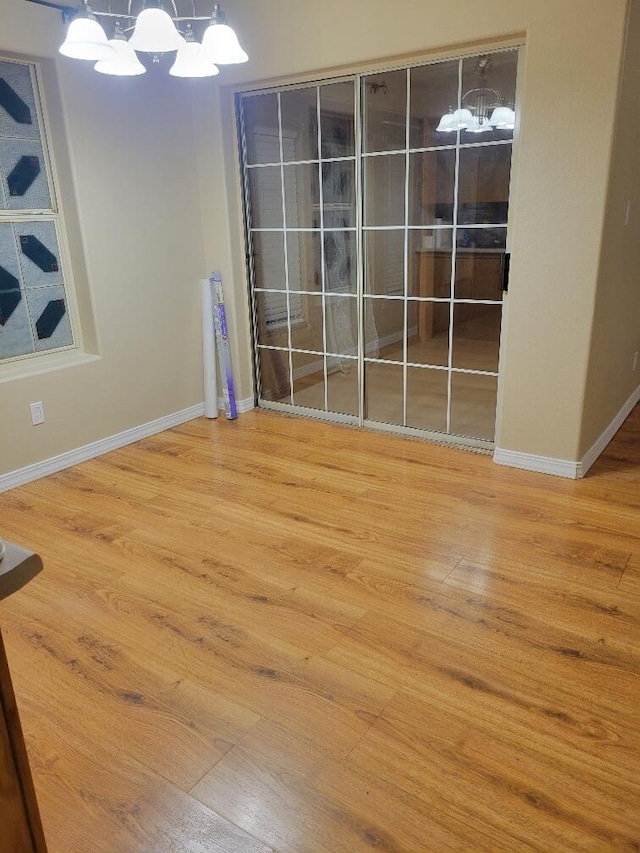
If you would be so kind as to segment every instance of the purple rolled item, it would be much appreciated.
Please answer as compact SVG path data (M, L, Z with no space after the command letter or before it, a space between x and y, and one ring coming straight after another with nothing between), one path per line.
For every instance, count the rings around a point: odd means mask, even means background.
M234 382L231 361L227 326L221 275L219 272L214 272L209 280L212 288L214 323L219 362L223 376L223 396L227 418L232 420L237 418L237 409Z

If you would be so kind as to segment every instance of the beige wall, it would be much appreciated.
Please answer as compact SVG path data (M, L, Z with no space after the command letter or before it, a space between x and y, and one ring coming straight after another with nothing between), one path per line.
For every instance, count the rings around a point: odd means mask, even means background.
M86 64L60 58L57 62L61 103L57 105L55 87L45 62L45 87L63 179L63 198L70 232L73 266L84 318L85 346L100 357L84 364L39 372L56 358L40 358L21 368L0 365L0 474L16 469L182 409L202 401L201 354L197 281L205 272L190 103L184 97L184 85L166 75L114 80L97 74ZM57 12L13 0L0 0L0 51L41 57L54 56L64 30ZM47 419L44 425L31 427L28 402L43 400ZM65 166L64 123L75 187L71 188ZM8 379L21 371L39 369L37 373ZM74 223L74 197L82 240Z
M578 458L591 327L596 289L616 94L627 0L432 0L406 0L390 8L388 3L284 0L260 6L252 0L234 0L230 14L252 59L244 66L226 69L212 81L175 81L165 75L127 80L103 79L75 61L56 60L86 264L86 281L77 245L74 254L80 292L91 295L96 344L92 342L89 303L84 302L90 349L97 349L99 360L0 383L0 472L14 469L197 403L202 398L196 281L206 269L220 268L226 278L239 397L251 395L249 329L232 88L282 78L314 77L354 68L381 68L394 59L447 56L526 39L520 78L521 113L511 222L512 284L506 315L498 445L508 449L567 459ZM62 30L53 11L7 0L0 0L0 49L53 57ZM30 427L27 403L43 399L48 418L44 426Z
M245 66L224 70L224 79L198 111L201 169L206 250L234 284L237 364L242 396L250 394L251 372L235 134L230 83L247 88L262 81L312 79L355 68L372 69L395 59L454 55L457 50L476 51L502 42L527 41L520 68L521 121L514 169L511 220L512 281L505 318L497 445L505 449L569 460L578 460L585 384L598 269L613 121L626 15L627 0L481 0L406 0L392 7L381 0L347 3L329 0L321 4L283 0L263 8L250 0L233 0L232 19L252 59ZM225 146L225 175L218 159L217 142Z
M588 368L580 450L583 455L598 438L640 383L640 366L633 372L634 355L640 348L640 124L638 118L638 94L640 90L640 2L633 0L631 10L623 77L619 101L603 236L603 248L599 272L592 338L592 345ZM628 222L625 226L628 201L632 205Z

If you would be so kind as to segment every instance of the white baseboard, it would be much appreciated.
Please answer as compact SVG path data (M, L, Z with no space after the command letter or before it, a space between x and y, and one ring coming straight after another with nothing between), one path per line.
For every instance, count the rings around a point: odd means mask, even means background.
M324 361L322 357L303 366L296 368L293 372L293 379L298 379L317 373L322 373L324 369Z
M376 343L369 344L364 354L369 356L372 352L380 350L392 344L401 342L404 336L404 332L396 332L378 340ZM298 379L313 374L322 372L324 368L324 361L321 355L317 360L301 367L295 369L293 375L294 379ZM411 327L408 331L409 338L414 337L418 331L417 327ZM341 357L339 355L333 356L329 355L328 358L340 361ZM355 358L355 355L351 357Z
M548 474L573 479L578 477L578 463L550 457L541 456L496 448L493 455L493 460L496 464L534 472Z
M628 399L611 422L581 460L575 462L549 457L539 456L496 448L493 457L494 462L500 465L573 479L582 479L610 442L640 399L640 385Z
M404 331L392 333L382 338L379 338L377 342L370 343L364 354L368 355L377 349L381 350L390 345L403 341L404 335ZM418 326L408 328L408 338L410 339L416 336L418 332Z
M613 438L635 406L640 400L640 385L635 391L634 391L618 413L596 441L583 457L578 464L578 477L584 477L588 471Z
M204 402L135 427L20 469L0 475L0 493L33 481L138 441L204 415ZM237 402L238 413L242 413L254 408L254 398L248 398ZM219 408L223 410L223 400L219 399Z
M251 397L236 401L236 407L239 414L244 413L251 410L255 407L255 401L253 397ZM217 401L219 412L224 410L224 397L219 397Z

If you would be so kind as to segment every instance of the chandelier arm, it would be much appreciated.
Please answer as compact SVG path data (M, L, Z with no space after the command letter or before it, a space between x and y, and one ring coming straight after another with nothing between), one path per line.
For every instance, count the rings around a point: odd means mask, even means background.
M76 14L78 8L61 3L53 2L50 0L27 0L27 2L31 2L35 4L58 10L62 15L63 20L65 23L71 20Z
M492 93L497 99L504 100L500 92L492 87L479 87L468 90L462 97L462 100L464 100L471 95L480 94Z
M115 12L107 11L102 11L98 12L94 11L93 13L97 19L104 18L113 18L122 19L135 20L136 16L134 15Z
M93 14L98 18L102 17L107 18L118 18L122 19L135 20L137 16L136 15L105 11L94 11ZM209 21L211 16L205 15L199 16L177 16L173 17L174 21L184 22L201 21ZM56 8L64 8L53 4L45 3L44 5L50 5ZM29 2L39 2L39 0L29 0Z
M61 11L69 7L63 4L58 3L54 2L48 2L48 0L27 0L27 2L31 2L40 5L45 6L56 9Z
M462 106L465 106L465 100L474 96L476 96L477 101L481 98L485 99L485 109L493 109L504 104L505 100L499 91L491 87L471 89L462 96L461 101ZM486 100L487 94L491 94L495 97L495 101L490 102ZM476 108L477 107L477 103L470 106Z

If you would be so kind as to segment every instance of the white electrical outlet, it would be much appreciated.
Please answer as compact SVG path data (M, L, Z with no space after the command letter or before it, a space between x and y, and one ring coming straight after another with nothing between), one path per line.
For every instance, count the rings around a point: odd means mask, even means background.
M633 364L633 372L637 372L638 364L640 356L640 352L636 351L634 355Z
M40 402L35 402L30 404L31 420L33 425L37 425L41 424L45 422L45 417L43 404L40 400Z

